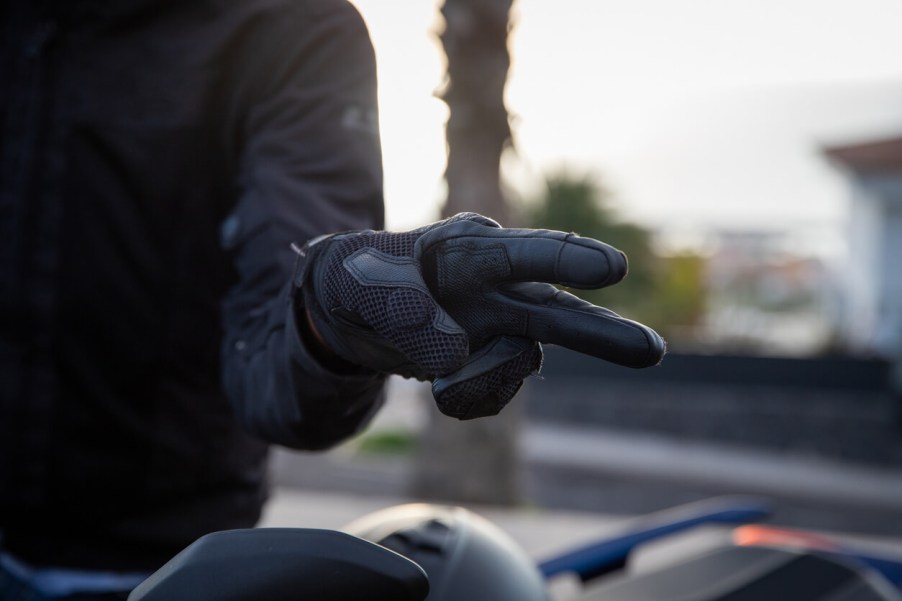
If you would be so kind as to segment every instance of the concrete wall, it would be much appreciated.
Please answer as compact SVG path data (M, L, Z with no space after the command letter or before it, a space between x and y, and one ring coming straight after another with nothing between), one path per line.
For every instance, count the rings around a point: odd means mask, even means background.
M661 366L645 370L622 368L558 348L549 348L541 379L530 381L527 414L533 420L669 435L681 438L819 456L837 460L891 467L902 466L902 403L888 388L889 368L885 362L839 358L801 359L669 354Z

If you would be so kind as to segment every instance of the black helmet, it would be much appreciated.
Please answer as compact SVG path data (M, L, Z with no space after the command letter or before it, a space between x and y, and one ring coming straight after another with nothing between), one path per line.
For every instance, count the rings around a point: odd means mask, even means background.
M386 547L414 561L424 569L430 580L430 591L426 601L548 601L549 597L543 579L536 566L513 540L498 528L483 518L463 508L423 504L406 504L385 509L360 518L344 528L346 532Z

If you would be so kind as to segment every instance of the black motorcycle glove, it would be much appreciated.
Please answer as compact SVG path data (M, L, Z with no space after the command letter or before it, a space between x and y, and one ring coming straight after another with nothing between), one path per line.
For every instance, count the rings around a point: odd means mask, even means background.
M337 234L314 239L303 248L295 283L300 289L299 307L306 308L317 334L334 353L351 363L384 372L430 381L438 407L444 414L463 419L497 414L514 395L526 377L540 369L542 359L541 342L557 344L622 365L641 368L659 363L666 349L663 339L649 328L555 288L552 283L578 288L599 288L619 282L627 273L626 257L619 251L598 241L556 231L502 228L490 219L470 212L405 233L366 231Z

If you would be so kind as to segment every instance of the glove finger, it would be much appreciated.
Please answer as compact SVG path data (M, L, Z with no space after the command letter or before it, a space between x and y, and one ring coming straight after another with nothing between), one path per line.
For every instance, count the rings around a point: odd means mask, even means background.
M447 224L428 232L417 241L417 252L427 260L435 262L437 268L449 271L471 270L474 281L541 281L583 289L601 288L617 283L625 277L628 267L626 256L614 247L594 239L558 231L490 227L475 221L465 220Z
M526 315L524 335L543 343L555 344L621 365L638 368L658 365L666 352L666 344L662 337L652 329L642 324L622 317L610 310L600 307L546 284L532 283L511 284L499 290L504 311L515 311Z
M502 226L495 220L474 212L461 212L441 222L443 224L448 224L462 221L466 221L470 222L495 229L502 229Z
M506 336L497 338L469 357L467 361L459 370L436 379L433 383L432 390L439 410L446 415L464 420L494 415L500 412L521 387L524 378L539 371L542 361L541 345L527 338Z

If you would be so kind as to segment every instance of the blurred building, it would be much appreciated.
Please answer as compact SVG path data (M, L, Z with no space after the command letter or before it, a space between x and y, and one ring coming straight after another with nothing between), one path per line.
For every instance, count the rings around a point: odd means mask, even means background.
M715 232L711 235L711 252L708 258L706 283L708 307L704 322L704 334L707 344L722 351L760 355L807 356L822 353L830 344L834 334L835 285L831 274L822 260L793 248L793 233L769 230L735 229Z
M847 173L851 188L851 201L849 209L849 259L844 286L844 313L840 329L841 340L852 350L902 360L902 136L890 139L828 148L825 153L837 165Z

